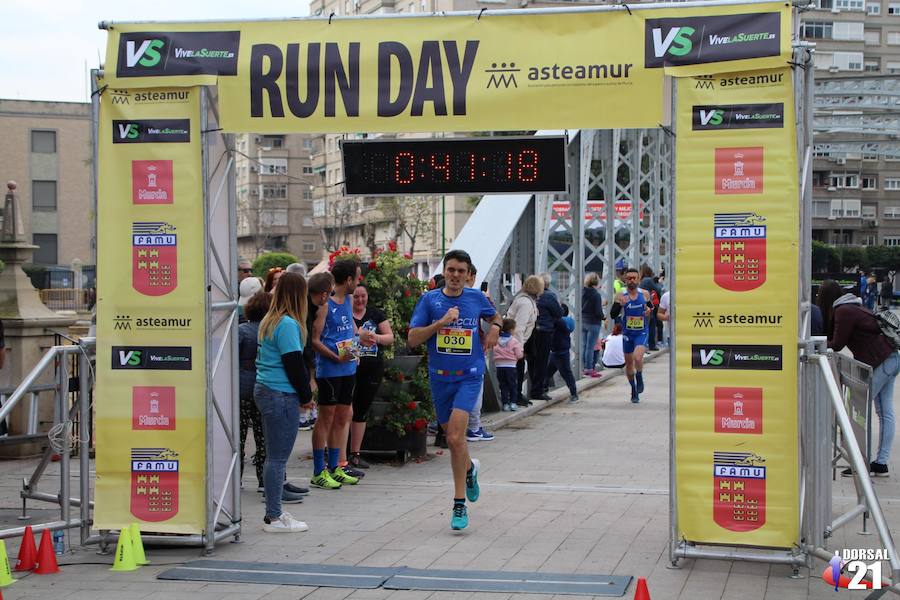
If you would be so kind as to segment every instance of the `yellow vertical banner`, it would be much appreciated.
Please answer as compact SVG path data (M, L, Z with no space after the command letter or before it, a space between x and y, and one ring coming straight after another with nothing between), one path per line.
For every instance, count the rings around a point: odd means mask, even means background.
M199 88L123 90L105 89L101 98L99 133L97 357L96 414L96 493L95 528L116 529L138 521L142 530L169 533L200 533L205 527L206 486L205 229L201 159Z
M779 69L677 79L676 256L676 409L675 437L678 537L698 543L791 547L799 538L797 381L799 201L792 71Z

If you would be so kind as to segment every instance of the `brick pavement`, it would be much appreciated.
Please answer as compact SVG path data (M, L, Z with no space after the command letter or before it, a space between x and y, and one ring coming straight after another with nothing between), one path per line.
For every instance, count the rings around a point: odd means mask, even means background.
M483 461L482 500L470 507L471 525L465 532L452 532L448 527L450 506L449 455L446 451L421 463L400 467L376 464L360 486L335 491L313 490L304 504L287 508L310 525L310 532L293 535L265 535L260 528L263 509L248 469L243 496L244 532L240 544L225 543L217 547L216 558L248 561L351 564L370 566L404 565L419 568L465 568L573 573L608 573L648 577L652 600L788 600L866 597L861 593L835 595L818 577L823 564L800 580L790 579L788 567L718 561L683 561L680 570L667 570L668 560L668 422L667 359L646 366L647 389L639 406L628 403L626 379L617 377L582 394L583 401L573 406L563 402L507 424L493 442L472 444L473 454ZM474 600L568 600L582 597L315 588L285 586L157 581L154 576L172 564L197 559L198 549L147 549L154 564L131 573L112 573L102 564L65 565L60 576L29 576L2 591L6 600L31 599L100 600L154 598L197 600ZM0 462L0 516L8 518L20 505L17 492L21 477L29 473L34 461ZM900 487L894 477L875 481L895 537L900 529ZM289 474L295 482L310 476L309 432L301 432ZM859 522L836 532L833 547L875 547L876 538L858 536ZM110 556L97 556L93 546L64 556L64 562L109 563ZM853 503L853 487L848 479L835 482L836 509ZM18 540L8 541L9 554L16 555Z

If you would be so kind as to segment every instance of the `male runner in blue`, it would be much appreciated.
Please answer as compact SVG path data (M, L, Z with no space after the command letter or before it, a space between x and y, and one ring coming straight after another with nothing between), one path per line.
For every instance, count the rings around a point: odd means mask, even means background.
M615 319L622 313L623 335L623 349L625 356L625 371L631 387L631 402L636 403L640 402L639 394L644 391L644 386L642 374L644 352L647 346L649 330L648 325L648 317L652 309L652 303L648 291L638 288L639 272L632 267L625 270L625 278L626 290L616 297L616 303L611 310L611 317Z
M411 320L408 341L412 349L426 342L429 359L429 376L432 395L438 421L445 431L450 452L454 483L454 502L450 528L458 531L468 526L468 518L465 499L474 502L479 498L478 474L480 461L469 456L466 435L468 420L482 390L485 365L484 352L497 344L503 321L481 291L465 287L472 263L470 256L462 250L450 250L443 259L445 286L426 293L418 301ZM481 320L489 321L489 332L482 337Z

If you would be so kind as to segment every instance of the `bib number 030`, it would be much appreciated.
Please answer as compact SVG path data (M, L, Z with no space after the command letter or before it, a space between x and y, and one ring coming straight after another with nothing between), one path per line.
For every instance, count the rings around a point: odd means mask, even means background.
M472 353L472 330L468 329L448 328L443 328L439 330L437 337L437 352L445 354L462 354L467 355Z

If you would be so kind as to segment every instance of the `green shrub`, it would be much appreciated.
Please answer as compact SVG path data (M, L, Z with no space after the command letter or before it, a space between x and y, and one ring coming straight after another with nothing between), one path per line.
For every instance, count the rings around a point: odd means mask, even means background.
M276 252L268 252L257 257L252 264L253 274L258 277L265 278L269 270L274 267L279 267L284 268L293 263L298 262L298 258L292 254Z

